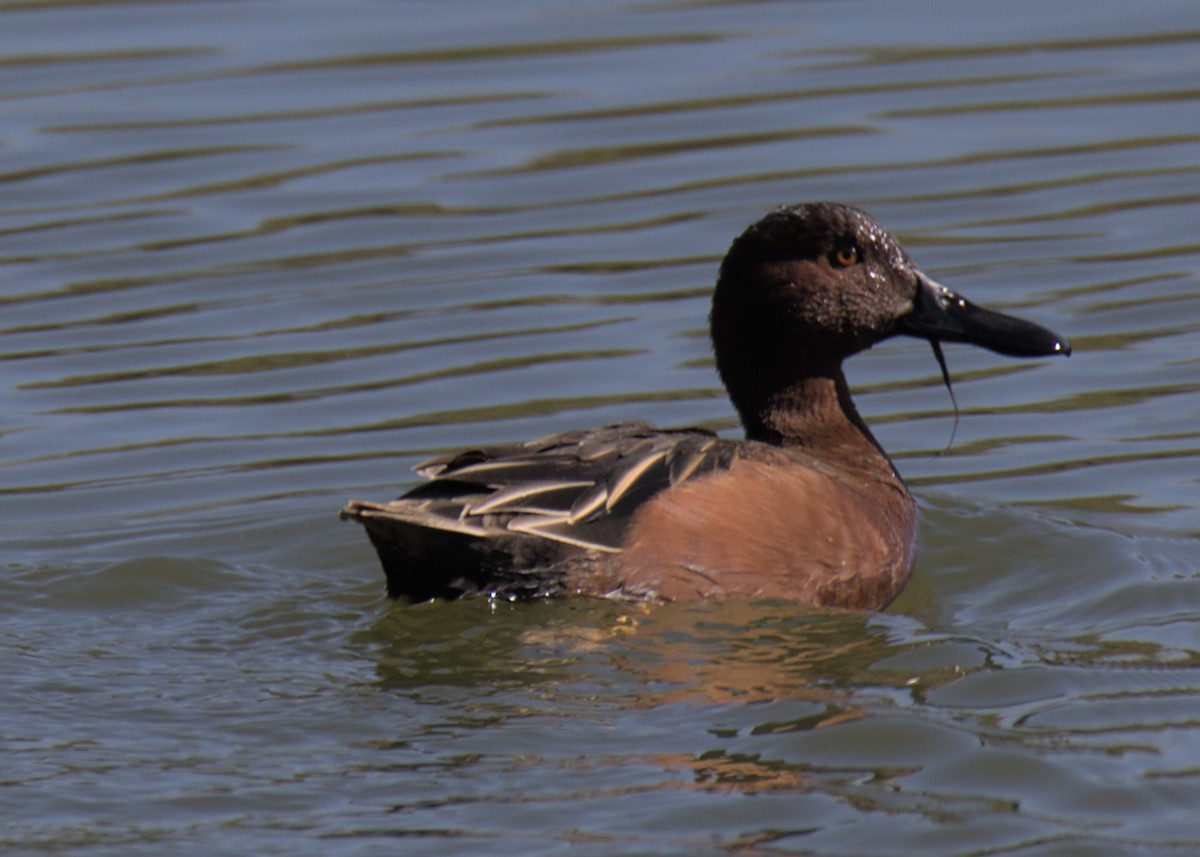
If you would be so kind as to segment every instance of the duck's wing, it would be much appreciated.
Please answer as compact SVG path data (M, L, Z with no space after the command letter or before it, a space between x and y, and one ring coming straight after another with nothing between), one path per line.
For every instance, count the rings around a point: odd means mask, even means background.
M703 429L660 430L643 423L621 423L597 429L556 434L521 444L476 449L424 461L414 469L431 480L390 503L350 502L341 514L378 527L385 521L487 539L522 536L553 541L589 551L616 552L635 508L659 491L713 470L728 468L736 456L738 444Z

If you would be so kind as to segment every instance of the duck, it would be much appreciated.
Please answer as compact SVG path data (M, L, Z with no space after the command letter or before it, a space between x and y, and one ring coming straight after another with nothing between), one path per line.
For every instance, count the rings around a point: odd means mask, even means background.
M1071 354L1069 340L1032 322L976 305L922 272L895 238L865 211L833 201L779 207L748 227L734 240L719 267L709 321L716 368L744 428L744 439L728 438L704 428L663 429L634 421L548 435L525 443L482 446L435 457L414 467L427 480L392 502L350 501L340 515L364 526L384 569L389 597L410 602L478 596L513 600L571 595L653 601L780 599L813 609L881 610L895 598L912 575L917 545L917 505L896 468L856 409L843 370L844 360L896 335L928 340L949 384L940 343L968 343L1008 357L1032 358Z

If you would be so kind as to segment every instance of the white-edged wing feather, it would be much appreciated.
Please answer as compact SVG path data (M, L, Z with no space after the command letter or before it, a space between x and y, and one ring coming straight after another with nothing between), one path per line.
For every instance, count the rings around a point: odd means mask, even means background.
M520 534L548 539L587 550L613 552L620 550L624 532L636 507L659 491L711 471L730 467L738 445L703 429L660 430L643 423L622 423L591 430L552 435L523 444L477 449L424 461L414 469L431 480L391 503L352 502L342 514L353 517L394 520L414 525L486 538Z

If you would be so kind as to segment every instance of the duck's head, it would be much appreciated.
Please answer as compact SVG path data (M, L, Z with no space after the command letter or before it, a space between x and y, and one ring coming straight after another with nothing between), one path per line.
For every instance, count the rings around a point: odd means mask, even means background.
M1032 357L1071 353L1068 340L1038 325L974 305L921 272L894 237L863 211L837 203L811 203L777 209L747 229L732 245L721 266L710 319L717 366L738 407L738 388L786 385L807 376L836 374L843 359L891 336L901 334L927 339L935 345L943 341L972 343L1009 356Z

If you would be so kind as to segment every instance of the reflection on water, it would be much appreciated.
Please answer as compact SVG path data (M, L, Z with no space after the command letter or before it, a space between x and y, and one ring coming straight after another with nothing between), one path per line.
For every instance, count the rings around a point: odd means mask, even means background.
M999 11L942 2L830 4L559 4L339 6L301 1L287 7L190 3L11 4L0 11L0 362L0 512L4 517L5 685L5 853L69 848L88 853L345 853L402 838L405 852L903 853L1194 850L1197 563L1197 236L1196 12L1187 0L1077 7L1020 1ZM925 345L891 341L849 364L858 402L922 503L922 551L916 578L886 617L798 614L783 605L487 604L388 606L371 547L335 514L347 496L391 497L411 481L408 465L436 451L631 418L737 430L711 362L705 325L715 268L732 237L773 205L823 197L862 205L895 231L925 269L974 299L1036 319L1072 338L1072 360L1013 365L972 349L946 348L962 416L951 448L952 407Z
M583 601L534 606L484 601L455 604L435 603L391 608L359 642L371 652L385 687L415 691L442 683L461 687L529 685L557 686L571 678L571 665L590 660L624 672L641 691L627 703L644 708L676 702L749 702L780 698L849 699L842 689L860 684L864 671L874 669L871 684L890 684L877 662L894 654L893 641L866 616L851 612L798 613L787 603L728 603L720 605L650 605ZM906 673L895 680L900 684L911 683L912 676ZM933 639L921 639L924 650L934 645Z

